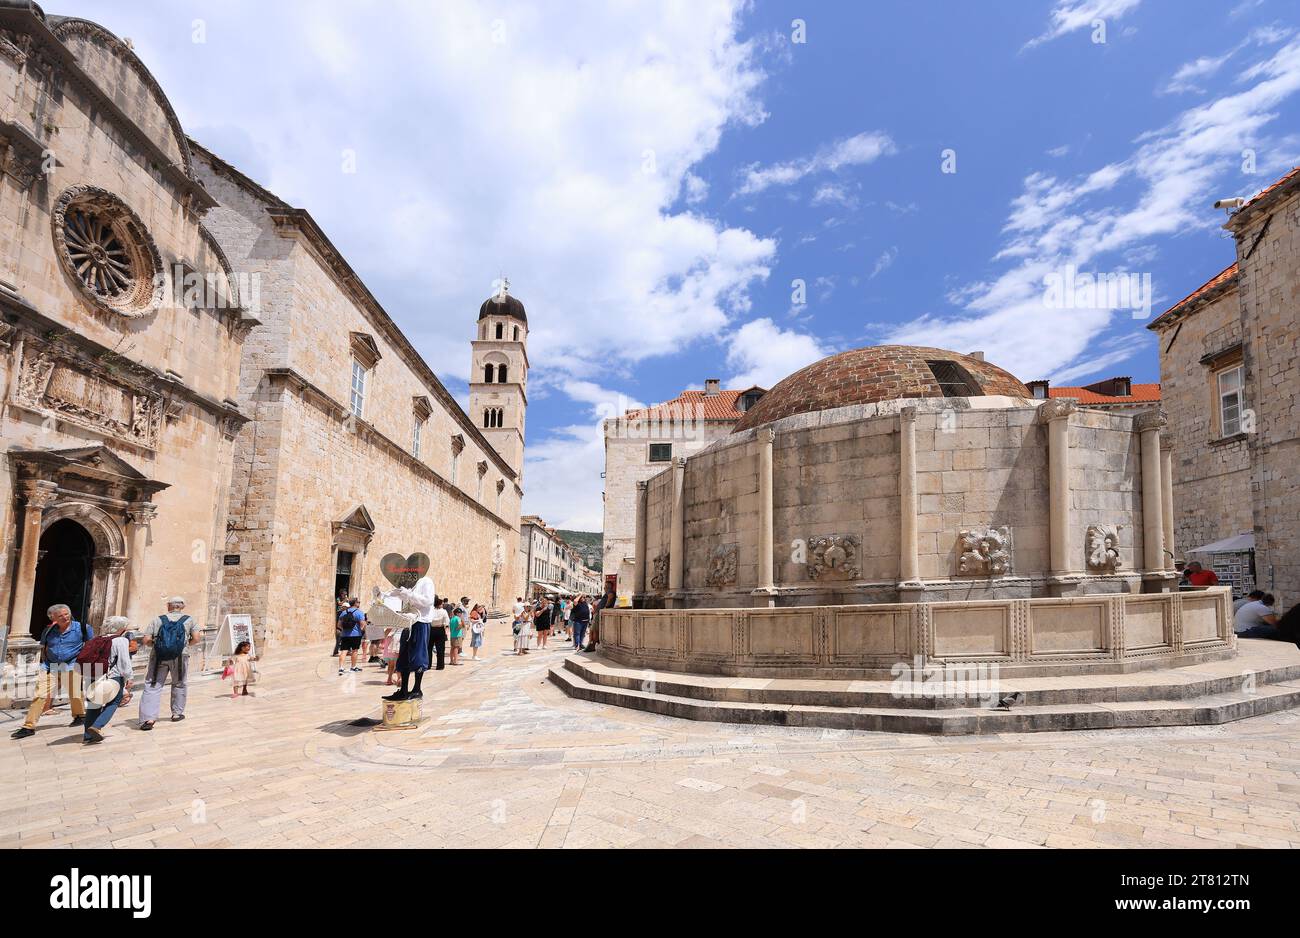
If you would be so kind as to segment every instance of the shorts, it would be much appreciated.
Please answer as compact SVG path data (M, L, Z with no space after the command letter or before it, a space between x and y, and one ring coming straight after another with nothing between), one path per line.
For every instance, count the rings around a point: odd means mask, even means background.
M450 642L453 648L459 651L463 646L463 637L459 636L450 638Z
M339 646L340 652L353 652L359 650L362 642L362 636L344 637L339 637Z

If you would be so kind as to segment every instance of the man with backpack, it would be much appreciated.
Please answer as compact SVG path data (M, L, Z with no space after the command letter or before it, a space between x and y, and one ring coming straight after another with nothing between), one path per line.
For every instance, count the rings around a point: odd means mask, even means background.
M183 721L187 692L188 654L190 646L198 643L202 634L197 622L183 612L186 602L180 597L172 597L167 602L167 612L151 621L144 631L144 642L151 650L146 676L146 687L140 706L141 731L152 730L159 713L163 688L169 677L171 682L170 708L172 722Z
M85 712L80 675L77 669L77 659L85 644L94 637L93 628L73 620L70 608L62 603L48 607L47 614L50 622L40 637L40 664L34 697L23 726L12 734L10 738L21 739L34 735L36 724L50 701L64 687L69 695L73 719L69 726L82 726Z

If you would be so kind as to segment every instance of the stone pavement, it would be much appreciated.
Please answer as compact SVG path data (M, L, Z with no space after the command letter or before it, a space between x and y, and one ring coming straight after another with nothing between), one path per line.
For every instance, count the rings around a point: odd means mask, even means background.
M0 847L444 847L835 847L1286 847L1300 845L1300 713L1289 711L1218 726L950 738L689 722L568 699L545 678L564 646L519 657L509 654L509 626L493 623L486 660L426 676L425 723L417 730L382 733L348 724L377 714L383 679L372 666L356 679L340 678L320 647L276 652L264 665L256 699L229 700L227 683L209 679L192 685L186 722L160 722L151 734L135 731L137 704L130 704L99 747L82 747L64 706L45 718L35 738L8 740L22 718L15 710L0 712Z

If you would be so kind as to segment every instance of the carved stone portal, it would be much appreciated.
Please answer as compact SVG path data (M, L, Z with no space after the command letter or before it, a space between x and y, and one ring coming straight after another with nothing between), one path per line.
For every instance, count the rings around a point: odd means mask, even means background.
M851 579L860 576L859 555L859 541L855 536L833 534L814 537L809 542L808 574L811 579L818 580L837 577Z
M670 558L668 554L661 554L653 559L653 567L654 571L650 583L651 588L657 590L663 590L668 587Z
M1118 526L1113 524L1095 524L1088 526L1085 539L1088 570L1098 573L1115 573L1123 567L1119 552L1119 543Z
M734 544L716 546L710 554L709 567L706 579L707 585L715 587L734 585L737 579L738 551L738 545Z
M962 530L959 535L959 556L957 574L963 576L1005 576L1011 572L1011 529L1005 526L1000 528L989 528Z

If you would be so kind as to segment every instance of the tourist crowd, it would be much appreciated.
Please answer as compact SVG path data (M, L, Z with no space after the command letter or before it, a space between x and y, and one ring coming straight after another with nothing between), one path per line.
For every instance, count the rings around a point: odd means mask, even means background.
M56 698L67 697L72 715L69 727L81 729L84 744L102 743L105 729L120 709L134 699L134 658L142 648L148 651L137 729L150 732L160 717L164 689L170 686L169 709L171 722L184 721L191 670L190 652L203 641L203 629L186 611L183 597L168 598L164 611L136 630L125 616L107 616L100 636L92 626L75 620L68 604L56 604L47 608L48 623L39 636L39 657L32 699L21 727L10 735L16 740L34 736L39 719L53 710ZM464 665L467 640L470 662L480 661L490 617L486 606L463 597L456 603L433 594L431 581L426 579L409 589L394 590L414 611L416 620L408 627L374 629L358 598L340 595L335 625L335 649L339 675L362 671L361 658L385 671L385 684L400 688L386 700L419 699L424 672ZM599 610L615 605L612 591L593 603L586 596L566 597L543 596L528 604L519 596L512 609L512 629L516 654L549 647L550 639L571 643L575 650L595 651ZM259 674L249 641L242 641L225 660L222 677L231 681L231 698L250 697Z

